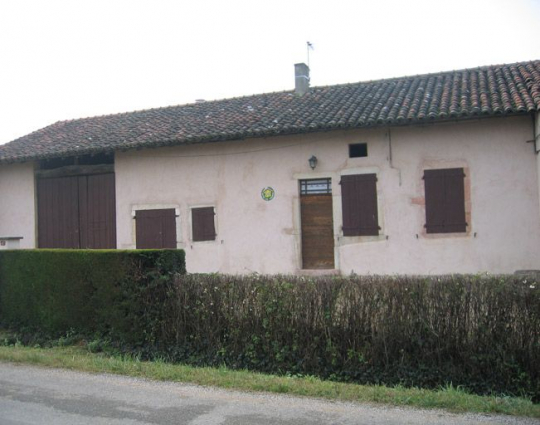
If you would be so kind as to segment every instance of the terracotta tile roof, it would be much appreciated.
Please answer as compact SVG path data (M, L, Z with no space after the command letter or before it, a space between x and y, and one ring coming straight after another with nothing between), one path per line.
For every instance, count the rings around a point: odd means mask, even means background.
M300 97L289 91L183 105L119 114L58 122L0 147L0 163L137 148L219 141L350 128L400 125L501 115L525 114L540 110L540 60L526 62L349 84L310 88L308 93Z

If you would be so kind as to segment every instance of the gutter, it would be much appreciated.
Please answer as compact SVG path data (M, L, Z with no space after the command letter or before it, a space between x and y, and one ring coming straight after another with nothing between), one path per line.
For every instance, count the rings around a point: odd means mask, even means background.
M321 132L377 128L383 128L437 125L447 123L455 123L471 121L482 121L487 119L508 118L527 115L527 112L519 112L498 113L487 115L470 115L452 116L441 118L433 118L402 120L391 122L368 121L355 125L324 124L320 125L309 125L301 127L293 126L288 127L253 130L240 133L227 133L188 137L182 140L174 139L138 143L132 142L105 147L101 146L92 146L38 155L33 154L16 156L1 156L2 145L0 148L0 164L21 163L40 160L101 153L147 149L175 146L222 142L259 138L276 137L288 135L307 134Z

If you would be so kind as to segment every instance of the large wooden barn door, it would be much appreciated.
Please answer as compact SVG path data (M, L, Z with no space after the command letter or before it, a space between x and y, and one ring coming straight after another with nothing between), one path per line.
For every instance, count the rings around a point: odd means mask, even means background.
M334 269L334 247L333 224L332 202L331 187L330 179L317 179L315 180L301 180L300 185L301 217L302 247L302 251L303 269Z
M79 215L78 192L78 177L64 177L58 178L41 179L37 181L38 215L38 246L41 248L79 248Z
M38 247L43 248L88 248L93 249L116 248L115 180L113 172L108 174L38 179L37 184L38 210Z
M80 248L101 249L116 248L116 222L115 199L115 178L114 174L98 174L100 175L79 176L79 198L80 220Z

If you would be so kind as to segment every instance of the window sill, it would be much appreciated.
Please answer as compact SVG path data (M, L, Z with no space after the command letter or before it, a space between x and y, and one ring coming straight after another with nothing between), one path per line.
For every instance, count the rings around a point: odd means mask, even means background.
M298 269L296 272L297 275L304 276L314 277L319 276L338 276L341 274L340 270L336 269Z
M189 243L191 246L192 249L193 247L193 245L218 244L223 244L223 240L220 240L216 239L214 240L210 240L196 241L190 240Z
M340 246L363 243L385 241L388 239L388 236L384 234L380 234L375 236L347 236L339 235L337 239L337 245Z
M425 233L425 232L418 235L424 239L431 240L443 239L448 238L468 238L472 236L471 231L466 231L468 232L460 232L438 233ZM476 235L473 236L476 237Z

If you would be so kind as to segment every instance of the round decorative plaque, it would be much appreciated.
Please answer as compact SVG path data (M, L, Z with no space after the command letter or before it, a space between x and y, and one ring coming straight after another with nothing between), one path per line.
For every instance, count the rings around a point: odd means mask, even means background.
M267 187L263 189L262 188L261 195L262 199L266 201L271 201L275 196L275 192L273 188L271 187Z

